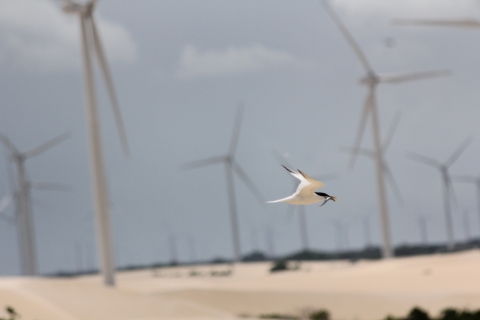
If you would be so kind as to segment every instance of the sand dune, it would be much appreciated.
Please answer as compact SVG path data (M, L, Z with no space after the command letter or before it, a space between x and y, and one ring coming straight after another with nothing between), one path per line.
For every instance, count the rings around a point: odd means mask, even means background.
M472 309L480 308L480 251L474 250L468 252L406 258L398 258L385 261L360 261L353 264L345 261L329 262L307 262L302 264L301 270L272 274L268 273L269 263L240 264L235 266L233 275L228 277L207 277L211 270L223 270L226 266L199 266L194 269L205 276L189 277L191 268L182 267L161 269L155 277L151 270L119 273L118 286L112 289L103 287L99 276L90 276L71 279L23 278L0 278L0 307L11 304L21 313L23 320L124 319L148 320L161 319L233 319L242 314L256 315L275 312L298 313L307 308L327 308L335 319L383 319L387 314L404 315L412 306L419 305L434 314L447 306Z

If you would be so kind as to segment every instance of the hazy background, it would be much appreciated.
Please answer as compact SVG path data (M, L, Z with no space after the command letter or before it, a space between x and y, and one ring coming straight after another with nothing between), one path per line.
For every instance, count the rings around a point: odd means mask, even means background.
M332 251L335 247L334 229L329 220L340 219L347 227L351 249L365 245L360 217L370 215L374 243L379 243L373 162L360 157L353 172L347 169L348 155L339 152L339 146L352 145L366 92L357 82L364 69L318 1L239 0L219 1L101 0L96 17L110 63L132 151L131 159L124 158L104 88L99 86L105 155L111 195L113 224L118 265L169 262L168 234L176 233L180 261L190 260L187 236L195 238L197 259L232 256L232 250L224 168L219 165L183 172L179 167L186 162L226 153L238 102L245 101L244 120L236 158L269 201L291 194L292 180L271 154L272 147L288 155L288 161L310 175L337 172L341 178L327 183L323 191L339 197L340 202L307 207L311 248ZM445 232L439 172L405 158L406 151L417 152L444 161L470 133L476 138L452 169L452 174L479 174L480 120L480 30L391 26L392 18L480 18L480 2L472 0L364 0L360 1L338 0L330 2L358 41L377 72L403 72L451 68L454 76L403 84L379 86L378 102L383 135L397 112L402 111L402 119L386 156L407 203L401 208L389 192L393 238L395 244L420 242L418 213L431 216L428 228L431 241L445 241ZM29 149L69 130L73 138L26 162L30 180L70 184L72 192L33 191L35 224L40 273L76 269L75 246L83 253L84 264L96 259L83 98L78 17L62 14L59 2L46 0L0 0L0 129L21 150ZM286 204L260 205L238 178L236 184L243 254L256 249L267 250L266 227L273 226L276 255L301 249L297 216L288 217ZM465 240L460 213L468 210L472 235L480 233L473 185L455 184L460 206L453 209L456 240ZM0 221L0 275L19 274L15 227ZM7 194L7 150L0 148L0 195ZM367 128L363 146L371 147L371 127Z

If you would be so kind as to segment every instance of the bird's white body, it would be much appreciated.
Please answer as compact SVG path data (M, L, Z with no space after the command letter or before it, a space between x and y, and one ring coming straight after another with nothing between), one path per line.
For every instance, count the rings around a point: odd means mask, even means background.
M283 202L295 205L304 205L313 204L324 200L324 203L329 200L337 201L337 198L326 194L318 195L320 194L315 193L315 190L324 186L323 182L316 180L299 170L296 172L284 166L283 166L286 170L290 172L294 177L300 180L300 183L295 193L288 197L281 199L272 201L268 201L268 203L272 203Z

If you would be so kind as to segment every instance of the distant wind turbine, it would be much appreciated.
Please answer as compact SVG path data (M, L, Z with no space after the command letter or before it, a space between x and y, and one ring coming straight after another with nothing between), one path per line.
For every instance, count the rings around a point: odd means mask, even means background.
M10 160L15 163L16 167L17 178L16 189L9 196L8 201L4 201L0 213L7 207L9 202L15 199L16 206L14 219L10 219L10 223L15 223L17 227L17 231L21 271L21 275L34 276L38 274L37 261L37 257L35 245L35 239L34 222L32 214L31 199L31 188L36 187L43 189L63 190L61 185L50 183L35 184L28 180L25 164L26 160L36 156L57 145L69 137L68 132L36 147L23 152L19 151L15 145L11 142L7 136L0 134L0 141L9 151L11 155Z
M470 175L463 175L455 176L453 177L453 181L472 183L476 188L477 205L479 224L480 222L480 174L476 176Z
M463 224L465 239L466 242L470 241L471 238L470 231L469 213L468 210L463 210Z
M480 28L480 21L473 19L414 19L395 19L391 22L396 25L400 25L423 26L435 26L454 27L469 28L473 28L477 29Z
M241 126L244 107L242 103L238 107L229 148L227 153L223 155L211 157L201 160L190 162L183 165L183 169L192 169L221 163L225 164L225 168L229 207L230 209L230 217L232 237L234 258L235 262L241 262L241 252L240 237L237 213L237 207L234 186L234 174L237 174L248 188L261 204L266 203L260 192L253 182L248 176L235 159L235 153L237 148Z
M427 224L431 217L429 217L425 215L418 215L417 217L419 225L421 238L423 246L424 245L428 245L428 231Z
M432 158L415 153L409 152L407 156L412 160L425 164L434 168L438 169L442 177L443 187L443 196L445 217L447 232L447 248L451 251L454 247L454 240L453 221L451 213L450 200L454 194L451 177L450 176L448 170L465 150L472 141L473 137L469 137L456 149L446 161L442 163Z
M105 173L101 140L100 121L99 121L92 62L92 55L96 56L105 82L111 103L116 124L119 132L124 154L128 156L129 150L124 126L107 61L93 15L94 10L98 0L91 0L82 5L69 0L63 0L62 8L65 13L78 15L80 19L84 75L85 98L89 136L91 168L97 230L98 248L101 268L105 286L115 286L115 264L109 210L109 200L107 184Z
M293 214L295 213L295 209L299 210L298 211L300 234L302 246L302 250L305 252L309 250L310 248L308 232L306 210L304 205L297 206L289 205L287 210ZM287 166L290 168L296 168L292 164L287 161L285 156L281 154L278 150L272 148L272 153L279 163ZM334 179L337 177L337 173L331 173L329 174L317 175L313 177L317 180L322 181L326 181ZM293 187L292 191L295 192L298 186L298 180L292 176Z
M383 250L383 257L388 258L393 256L393 251L391 241L391 237L389 217L388 204L384 179L385 181L383 166L384 163L380 137L381 137L376 99L376 92L377 86L381 83L390 83L392 84L410 81L449 75L450 71L434 71L415 73L391 74L382 75L375 72L368 61L365 55L348 30L336 14L331 8L327 0L321 1L325 9L339 29L360 61L366 72L366 75L360 79L360 83L367 86L368 92L363 109L362 115L356 137L354 149L358 150L361 144L368 118L371 117L374 148L375 154L376 175L380 218L382 230ZM353 168L358 152L352 155L350 165Z
M326 221L334 227L334 233L336 241L336 248L337 252L348 250L349 243L348 234L348 230L340 220L334 220Z

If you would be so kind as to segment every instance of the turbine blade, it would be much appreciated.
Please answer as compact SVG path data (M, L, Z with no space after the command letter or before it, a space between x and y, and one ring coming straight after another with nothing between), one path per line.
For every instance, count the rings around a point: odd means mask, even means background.
M383 169L384 173L392 188L394 194L399 205L403 206L404 204L404 200L399 187L394 176L389 167L387 163L384 161L383 165Z
M0 140L4 145L4 146L8 149L13 153L19 153L15 146L13 144L6 135L2 134L0 134Z
M265 205L266 201L262 194L253 182L248 176L246 173L240 166L236 161L232 161L232 166L235 171L243 181L250 191L256 198L259 202L260 204Z
M14 194L10 193L9 192L0 202L0 214L3 214L3 212L10 204L14 198Z
M67 132L58 136L39 146L29 150L29 151L24 152L24 156L27 158L33 157L42 153L69 138L72 135L68 132Z
M56 183L36 182L30 182L30 186L33 188L40 190L44 190L63 191L71 191L71 187L67 185L63 184Z
M391 21L395 25L406 25L429 26L441 26L454 27L475 28L480 28L480 21L472 19L452 20L439 20L417 19L395 19Z
M15 223L15 217L12 217L5 214L1 212L0 213L0 220L2 220L8 223L9 224L14 225Z
M101 68L101 72L105 82L111 103L112 109L114 115L115 121L120 138L123 150L125 156L129 156L130 152L124 123L119 105L116 95L113 82L104 51L103 47L96 28L95 21L91 15L88 20L90 23L93 39L94 48Z
M475 183L476 181L476 177L468 175L455 175L454 177L453 175L452 181L462 182L467 183Z
M397 83L424 79L433 78L450 76L453 73L449 70L434 70L436 71L418 72L412 73L392 74L388 74L378 75L380 82L387 83Z
M465 150L470 144L473 140L473 136L469 136L455 151L445 163L444 165L447 167L451 166L459 157Z
M243 115L244 108L244 104L240 103L237 108L234 126L233 128L231 140L229 148L229 154L232 155L235 153L238 143L241 127Z
M12 162L7 159L6 164L7 178L8 188L10 191L10 192L14 193L17 188L15 179L14 174L14 170Z
M182 165L182 170L187 170L205 166L216 164L219 163L224 162L228 159L224 156L214 156L216 157L212 157L200 160L189 162Z
M401 116L401 112L398 112L395 117L391 125L384 141L382 145L382 151L384 154L387 150L390 144L396 130L398 126Z
M350 161L350 168L353 169L360 147L362 141L366 126L369 114L371 112L374 101L374 97L375 91L374 87L369 87L369 91L365 102L362 115L360 121L353 149L354 149Z
M367 73L374 73L374 72L367 59L363 52L358 45L355 40L341 20L330 6L327 0L322 0L321 2L326 11L340 30L343 35L359 59L365 69Z
M438 168L439 168L443 165L436 160L419 154L411 152L408 152L407 154L407 158L424 164Z

